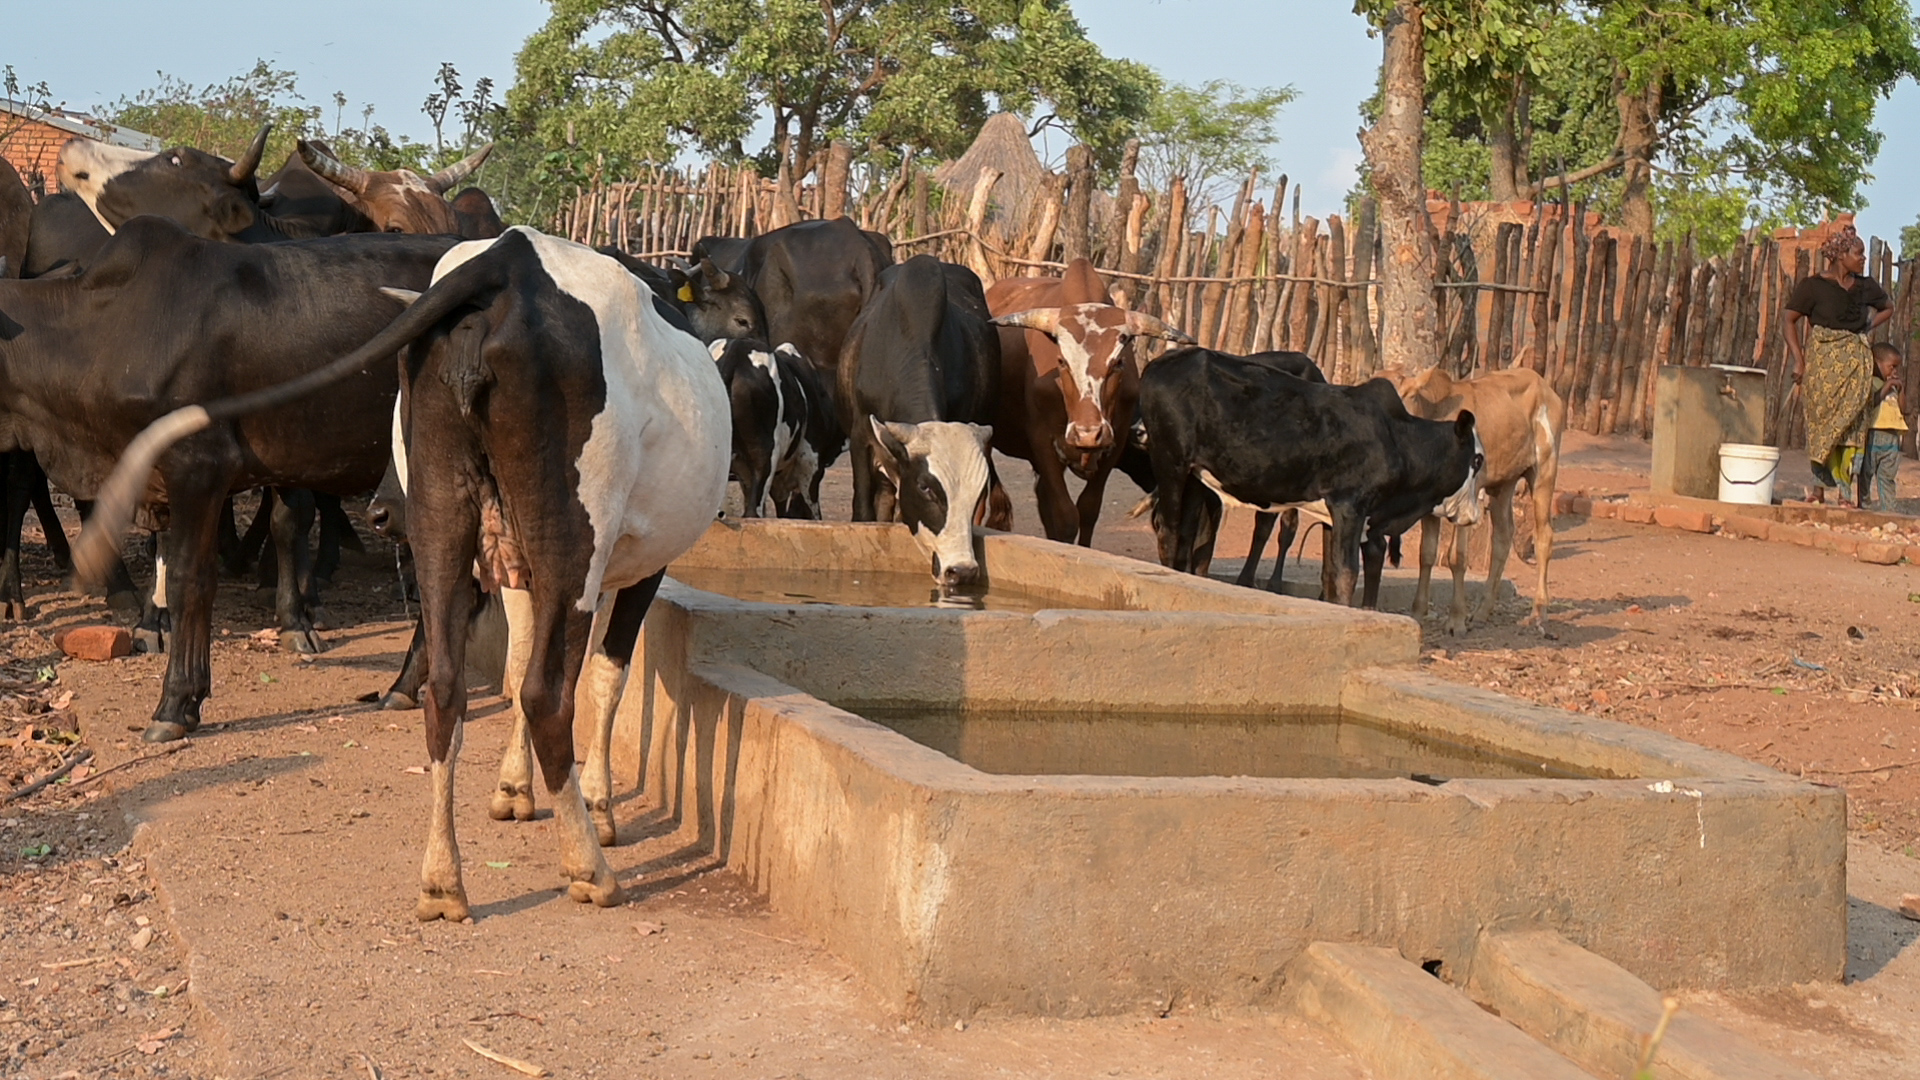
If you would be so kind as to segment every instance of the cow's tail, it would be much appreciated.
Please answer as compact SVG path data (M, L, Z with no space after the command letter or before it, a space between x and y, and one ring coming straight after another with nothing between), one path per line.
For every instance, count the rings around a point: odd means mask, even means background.
M213 425L267 409L283 406L368 368L373 363L392 356L481 291L501 284L503 264L482 254L460 266L411 303L400 316L355 351L320 368L275 386L209 403L178 408L145 427L125 449L111 474L96 493L94 509L72 547L76 576L84 586L97 586L115 566L123 539L159 458L176 443ZM391 295L406 299L397 289Z

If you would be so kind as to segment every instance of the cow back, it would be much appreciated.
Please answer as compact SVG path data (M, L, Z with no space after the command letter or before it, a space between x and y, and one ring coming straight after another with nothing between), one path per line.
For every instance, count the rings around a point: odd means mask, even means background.
M846 218L801 222L756 237L747 247L745 273L765 311L769 341L792 343L820 369L830 372L839 360L851 326L875 291L881 271L892 264L891 249Z

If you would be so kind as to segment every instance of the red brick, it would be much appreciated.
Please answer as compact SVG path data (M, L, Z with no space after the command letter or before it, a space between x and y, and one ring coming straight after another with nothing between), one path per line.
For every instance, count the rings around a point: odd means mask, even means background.
M1665 527L1703 533L1711 532L1713 528L1712 517L1709 513L1673 507L1664 506L1655 508L1653 517L1656 524Z
M1569 501L1568 512L1577 516L1592 516L1594 509L1594 503L1589 499L1582 496L1575 496Z
M1822 530L1814 530L1813 547L1817 550L1826 550L1849 556L1854 555L1860 546L1860 541L1854 536Z
M1815 547L1815 538L1820 535L1820 531L1807 526L1779 523L1774 523L1769 530L1769 538L1775 541L1783 540L1799 546L1808 547Z
M1555 515L1565 514L1571 512L1573 500L1577 497L1577 493L1569 491L1561 491L1554 494L1553 511Z
M131 636L127 628L116 626L85 626L72 629L60 636L57 645L71 658L95 661L106 661L129 655L132 650Z
M1654 519L1654 507L1630 503L1621 505L1618 510L1619 519L1626 522L1638 524L1651 524Z
M1768 539L1775 524L1767 520L1736 515L1727 517L1724 521L1722 531L1731 536L1764 540Z
M1905 549L1905 558L1910 564L1920 565L1920 545L1908 545Z
M1855 556L1859 561L1879 565L1892 565L1898 563L1905 554L1906 549L1900 545L1888 543L1865 542L1858 545Z

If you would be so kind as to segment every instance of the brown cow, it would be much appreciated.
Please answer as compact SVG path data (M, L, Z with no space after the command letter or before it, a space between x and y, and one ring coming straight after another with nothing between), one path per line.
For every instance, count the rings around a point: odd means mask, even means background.
M464 208L444 196L482 164L494 146L490 143L458 162L426 178L410 170L372 171L344 164L314 144L302 140L296 145L301 159L314 172L341 190L345 198L381 231L420 234L459 235L473 240L497 237L501 230L489 201L481 214L470 213L477 205Z
M1126 346L1133 337L1148 336L1190 345L1193 340L1158 319L1114 306L1092 263L1082 257L1069 264L1062 278L1014 278L1001 280L986 292L988 305L1000 330L1002 366L992 448L1033 465L1039 514L1049 539L1089 546L1107 481L1131 430L1138 394L1138 374L1126 358ZM1064 481L1067 467L1087 482L1076 504Z
M1489 493L1492 528L1488 583L1474 620L1490 620L1514 534L1513 502L1518 481L1526 479L1531 496L1538 578L1532 613L1522 624L1544 627L1548 600L1548 570L1553 546L1552 505L1557 474L1559 445L1566 418L1565 405L1542 376L1527 368L1513 368L1458 382L1437 368L1394 380L1408 411L1426 419L1449 420L1465 409L1473 413L1486 455L1482 487ZM1463 634L1468 624L1465 582L1468 531L1457 530L1451 559L1455 587L1446 631L1451 635ZM1423 521L1419 581L1411 614L1423 619L1429 607L1431 572L1438 553L1440 518L1430 517Z

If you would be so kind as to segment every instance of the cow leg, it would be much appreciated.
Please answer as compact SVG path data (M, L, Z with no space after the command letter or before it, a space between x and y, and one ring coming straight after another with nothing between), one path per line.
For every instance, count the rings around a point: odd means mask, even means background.
M508 625L507 659L502 680L502 690L512 713L512 730L501 761L498 784L490 799L489 814L495 820L531 821L535 816L536 805L532 790L533 761L529 730L521 697L529 656L532 621L531 595L525 590L502 588L499 593Z
M988 494L985 503L982 524L987 528L1005 532L1013 531L1011 500L993 462L991 452L988 456L989 483Z
M270 534L271 512L274 502L274 488L267 487L259 489L260 499L257 511L240 541L238 565L241 573L262 557L265 544ZM273 587L273 582L264 576L272 571L263 564L261 568L263 576L259 579L260 587L267 588Z
M529 653L520 698L559 834L563 871L569 880L568 895L574 900L606 907L624 903L624 894L602 851L582 796L574 750L575 685L582 666L570 658L585 657L592 627L558 590L535 576Z
M317 603L320 589L330 584L339 566L342 547L356 548L364 553L364 549L338 496L314 491L313 496L319 526L317 547L312 573L313 592L310 601Z
M315 517L314 494L304 489L282 489L271 520L278 569L276 587L276 615L281 633L281 644L298 652L312 654L324 651L325 647L314 630L307 606L312 562L309 534Z
M1508 482L1492 491L1487 513L1491 526L1489 572L1484 593L1474 618L1483 625L1491 621L1498 598L1506 564L1510 554L1515 529L1513 511L1516 483ZM1464 578L1465 560L1462 556L1460 576Z
M1192 573L1202 577L1209 576L1218 530L1224 514L1224 505L1209 491L1194 493L1188 500L1189 514L1195 518L1192 560Z
M1284 570L1287 554L1299 530L1299 510L1290 508L1279 514L1280 531L1274 568L1267 585L1267 591L1278 594L1283 592Z
M1468 625L1468 613L1469 605L1466 593L1466 585L1468 554L1472 536L1472 527L1455 524L1452 531L1449 565L1452 573L1453 591L1446 628L1447 635L1454 636L1464 634Z
M873 460L874 450L870 435L857 431L852 436L849 453L854 489L851 519L855 522L871 522L876 520L876 488L878 483Z
M1354 507L1329 505L1332 521L1323 550L1323 601L1351 607L1354 586L1358 573L1358 559L1361 534L1365 524L1365 516Z
M121 612L142 613L147 602L142 598L139 588L122 558L115 558L104 589L104 597L109 608ZM93 505L92 501L75 499L76 512L83 522L91 517Z
M400 672L388 689L376 699L383 710L402 711L419 707L420 695L426 672L424 623L417 619Z
M41 525L46 545L58 571L63 574L70 573L73 567L70 544L53 503L47 477L32 453L21 453L22 464L29 472L28 495Z
M24 621L27 616L20 562L20 553L25 514L30 501L28 489L29 475L20 459L27 456L24 452L12 451L0 456L0 501L0 508L4 508L4 518L0 523L0 586L0 621Z
M1258 567L1279 514L1272 512L1260 511L1256 513L1249 551L1236 582L1241 587L1252 587L1256 578ZM1284 565L1285 545L1283 541L1280 553L1280 563Z
M1537 574L1536 593L1531 613L1525 622L1546 631L1546 611L1549 605L1548 569L1552 555L1554 540L1552 510L1558 461L1552 453L1546 453L1529 480Z
M580 686L580 696L593 722L589 752L581 780L582 794L602 846L613 846L618 838L611 808L612 784L610 765L610 742L614 716L624 688L643 620L665 574L664 570L617 593L604 628L596 627L603 635L596 649L591 646Z
M1032 465L1035 476L1035 497L1044 532L1049 540L1064 543L1074 543L1079 531L1079 525L1072 496L1066 484L1064 466L1048 446L1034 450Z
M1410 611L1410 616L1417 620L1424 620L1430 609L1432 571L1438 560L1439 544L1441 532L1441 519L1435 516L1429 516L1421 520L1420 531L1419 572L1415 595Z
M136 653L160 654L168 651L168 640L172 632L172 619L168 601L171 575L168 568L173 534L170 530L166 533L147 533L142 541L151 554L154 571L152 588L141 594L139 615L132 632L133 648Z
M156 584L156 605L163 604L174 615L161 701L143 738L150 743L178 740L199 727L201 705L210 692L210 644L214 597L217 586L219 504L228 489L228 476L220 475L215 483L195 482L200 479L176 475L166 477L169 496L168 559L155 567L164 566L164 596ZM202 462L181 472L213 471Z
M1098 470L1089 478L1076 502L1078 525L1077 543L1084 547L1089 547L1102 508L1105 488L1112 470L1111 466Z
M1362 607L1374 611L1378 606L1378 595L1388 542L1387 538L1368 536L1361 545L1361 555L1364 573Z
M422 607L427 675L422 697L432 788L428 834L422 867L421 890L415 913L418 920L462 921L469 915L453 818L455 767L467 708L465 650L473 591L472 566L478 542L479 513L456 469L430 455L422 455L415 466L419 480L411 494L413 519L438 524L431 542L416 534L412 546Z
M218 530L218 550L223 572L232 577L239 577L246 570L237 524L233 498L230 494L223 502Z

